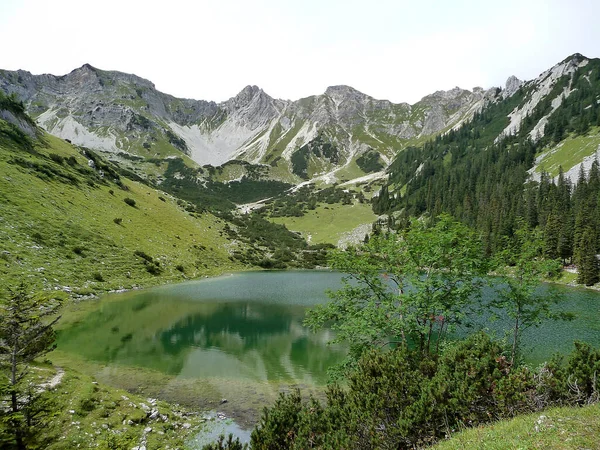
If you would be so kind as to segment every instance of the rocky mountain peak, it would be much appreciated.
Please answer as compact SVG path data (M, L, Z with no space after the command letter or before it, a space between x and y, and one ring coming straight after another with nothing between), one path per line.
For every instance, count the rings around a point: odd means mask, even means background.
M267 94L260 88L254 85L248 85L234 97L219 105L225 109L231 118L240 125L249 129L254 130L268 122L278 115L285 102L279 100L275 100Z
M90 64L88 63L86 63L81 66L81 67L75 69L70 73L79 72L95 72L99 69L97 69Z
M455 87L449 90L440 90L436 91L432 94L423 97L421 101L433 101L437 102L441 100L442 101L446 101L454 99L464 94L470 94L471 92L467 90L457 87Z
M363 93L349 86L345 85L336 85L334 86L330 86L325 90L325 95L331 98L338 103L345 100L362 100L370 98L370 97Z
M248 85L240 91L237 95L226 102L225 103L234 108L242 108L247 106L252 103L262 103L274 100L260 88L255 85Z
M146 79L136 75L117 71L107 70L102 70L95 67L88 63L87 63L72 71L64 77L68 80L96 80L105 90L109 84L128 84L137 87L144 87L153 90L157 89L153 83Z
M568 57L563 61L558 64L566 63L570 62L576 65L578 65L585 60L589 59L588 58L580 53L574 53L574 54Z
M516 76L512 75L506 80L505 87L505 88L502 93L503 98L507 98L512 96L520 87L523 83L523 81L519 80Z

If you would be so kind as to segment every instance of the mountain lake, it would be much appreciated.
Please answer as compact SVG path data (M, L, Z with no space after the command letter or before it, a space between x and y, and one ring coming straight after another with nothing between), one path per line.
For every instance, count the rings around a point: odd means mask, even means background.
M84 301L67 308L58 331L57 349L50 355L55 364L71 365L107 384L145 395L203 410L218 411L233 419L223 429L247 438L249 429L256 423L264 406L273 403L279 394L297 387L318 396L327 381L327 369L344 359L345 348L327 344L334 336L328 329L314 334L302 326L306 309L327 300L326 290L341 288L342 274L329 271L261 271L239 273L143 290L107 295L98 300ZM524 332L522 341L526 362L536 366L556 352L570 353L574 340L581 340L596 346L600 345L600 293L585 289L557 286L566 295L557 310L575 313L576 319L566 322L547 321L537 328L532 327ZM480 325L501 338L510 324L503 320L488 323L486 319L480 319ZM492 289L484 290L484 300L492 294Z

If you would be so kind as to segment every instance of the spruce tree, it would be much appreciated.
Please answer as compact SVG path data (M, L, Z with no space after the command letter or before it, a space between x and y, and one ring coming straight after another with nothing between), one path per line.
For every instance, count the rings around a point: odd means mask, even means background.
M577 282L589 286L596 284L600 279L600 265L596 253L596 235L595 230L591 227L586 227L582 235L578 257L578 275Z
M561 225L559 215L552 211L548 217L546 224L544 235L544 250L545 256L551 259L559 259L559 249L561 234Z
M28 441L35 436L33 419L39 397L38 389L30 385L28 378L32 362L53 349L55 337L53 326L58 321L58 317L48 320L44 320L55 314L59 303L48 303L33 297L22 282L15 290L9 289L8 298L0 304L0 367L4 385L3 394L6 407L0 408L0 418L7 427L13 439L13 447L19 450L25 449Z

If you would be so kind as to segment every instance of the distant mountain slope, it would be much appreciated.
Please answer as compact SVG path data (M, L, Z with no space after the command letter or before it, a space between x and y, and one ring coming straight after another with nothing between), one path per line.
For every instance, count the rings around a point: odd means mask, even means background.
M30 115L48 132L79 145L116 154L127 153L153 158L186 154L199 164L219 165L231 159L238 159L254 163L269 164L275 177L295 181L322 176L334 180L346 174L347 179L364 175L386 165L399 149L408 142L432 136L464 121L493 98L495 91L453 89L447 92L441 91L425 97L414 105L374 99L348 86L330 86L325 93L295 101L275 100L256 86L247 86L236 96L220 104L199 100L179 99L157 91L151 82L136 76L114 71L103 71L86 64L64 76L34 75L25 71L0 71L0 90L17 95L25 104ZM379 164L366 165L355 160L370 152L369 158Z
M198 214L184 210L173 197L120 175L113 166L89 151L78 149L59 139L32 128L32 123L16 104L0 96L0 117L12 117L11 121L0 119L0 256L0 279L4 286L14 286L21 281L35 287L83 294L131 286L135 284L148 285L242 268L242 264L229 258L233 252L244 248L228 240L223 232L226 222L208 213Z
M409 147L398 154L388 171L389 179L374 200L375 212L392 214L399 219L426 214L449 213L481 231L490 253L504 245L504 240L511 237L521 222L546 232L547 255L582 264L582 255L592 252L592 263L600 246L597 230L599 181L600 119L600 59L590 59L576 53L536 78L523 84L511 94L488 105L462 126L417 147ZM585 242L582 237L586 232L589 239Z

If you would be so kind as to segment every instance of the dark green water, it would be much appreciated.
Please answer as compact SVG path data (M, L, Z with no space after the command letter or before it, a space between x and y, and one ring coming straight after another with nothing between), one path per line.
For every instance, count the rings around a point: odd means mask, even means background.
M319 386L325 382L327 368L344 358L344 349L326 345L331 336L327 330L315 335L303 328L302 322L306 308L327 300L325 290L339 288L341 276L335 272L249 272L135 292L111 295L100 301L97 308L59 334L58 349L111 368L126 367L151 370L178 380L198 381L211 388L215 398L236 390L243 395L256 391L255 386L270 386L273 393L288 385ZM527 361L536 364L547 359L555 352L569 353L576 338L600 346L600 294L589 290L559 287L567 299L559 308L577 314L573 322L549 322L525 332L523 342ZM488 323L484 319L479 321L479 326L491 329L501 338L507 325L504 321ZM257 394L254 405L273 398Z
M216 377L224 379L311 385L319 385L325 383L327 368L344 358L344 350L327 345L330 335L327 331L316 334L310 333L302 325L306 308L326 300L325 289L339 287L340 275L334 272L259 272L243 273L135 292L111 295L100 302L98 308L78 322L58 334L58 350L72 352L89 360L109 365L142 367L178 377L202 379Z

